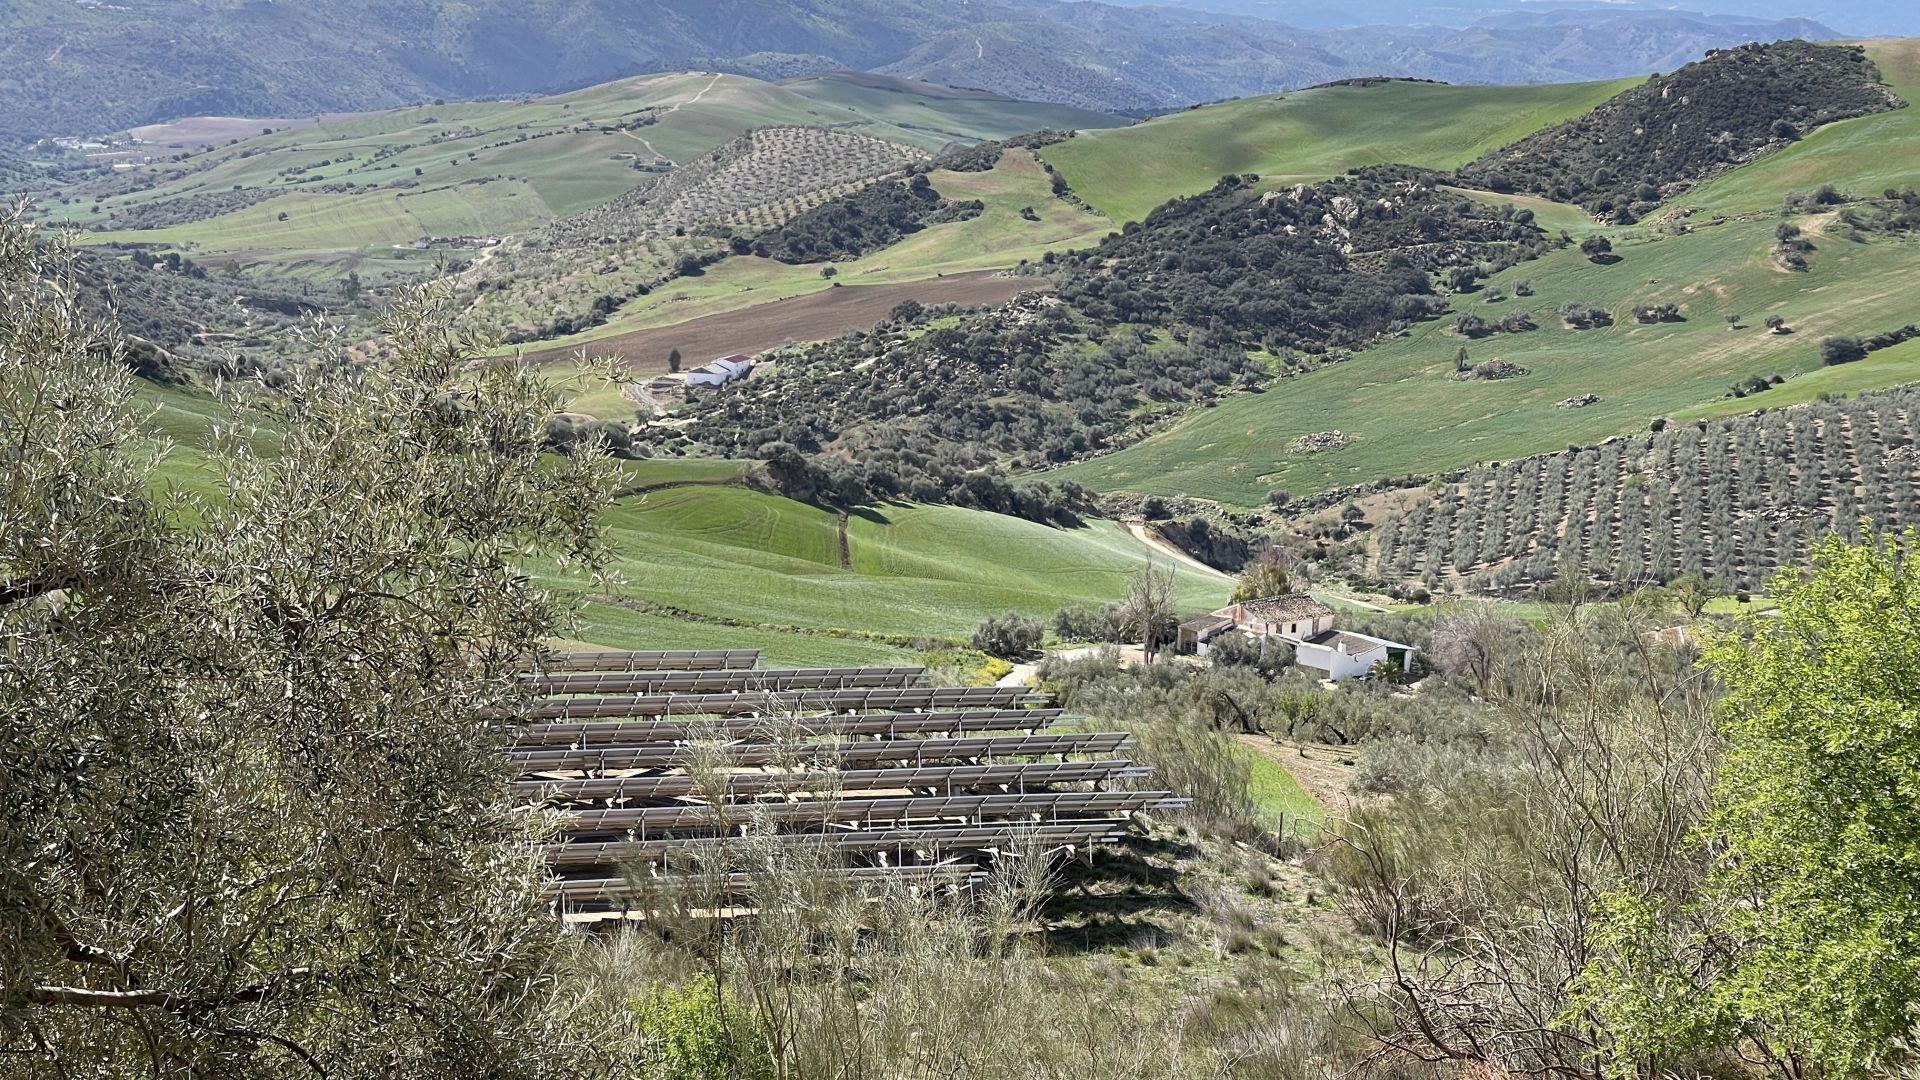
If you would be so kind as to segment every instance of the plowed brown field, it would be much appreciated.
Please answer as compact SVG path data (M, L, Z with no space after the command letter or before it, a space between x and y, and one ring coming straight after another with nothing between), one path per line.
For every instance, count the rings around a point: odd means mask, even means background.
M732 353L756 354L789 343L825 340L850 329L866 331L904 300L913 299L927 305L954 303L970 306L1002 303L1018 293L1048 288L1048 280L1036 277L1006 277L985 271L898 284L845 286L665 326L634 331L581 345L528 351L527 359L541 363L559 361L578 355L583 347L591 355L613 355L623 358L641 373L666 371L668 353L677 348L689 368Z

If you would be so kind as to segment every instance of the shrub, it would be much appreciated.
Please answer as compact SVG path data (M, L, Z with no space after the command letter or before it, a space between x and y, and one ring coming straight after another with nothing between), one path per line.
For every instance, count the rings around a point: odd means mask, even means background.
M1824 338L1820 346L1820 358L1824 365L1835 365L1863 359L1867 354L1867 349L1859 337L1851 335L1837 335Z
M971 644L976 650L1005 659L1017 659L1031 654L1039 648L1044 639L1045 629L1039 621L1016 612L1008 612L1000 616L990 618L981 624L972 635Z

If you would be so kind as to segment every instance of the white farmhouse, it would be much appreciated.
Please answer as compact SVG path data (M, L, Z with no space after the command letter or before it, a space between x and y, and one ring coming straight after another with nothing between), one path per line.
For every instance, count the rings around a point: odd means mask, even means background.
M1271 638L1285 641L1294 648L1296 664L1319 677L1337 682L1365 674L1378 664L1391 661L1409 670L1414 648L1407 645L1335 628L1336 611L1305 593L1292 594L1237 603L1180 625L1179 651L1206 655L1213 639L1227 632L1237 631L1256 638Z
M693 369L685 374L685 381L688 386L723 386L751 375L755 363L745 354L733 354L715 360L698 368Z

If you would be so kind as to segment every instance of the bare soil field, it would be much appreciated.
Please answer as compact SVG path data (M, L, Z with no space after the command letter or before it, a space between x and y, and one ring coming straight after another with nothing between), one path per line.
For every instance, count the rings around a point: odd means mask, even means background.
M265 128L280 131L310 127L319 122L317 118L253 118L208 116L185 118L167 123L148 125L132 129L129 133L137 142L182 148L213 147L223 145L234 139L242 140L260 135ZM329 119L350 114L331 114Z
M756 354L790 343L825 340L850 329L866 331L902 302L911 298L929 306L948 302L971 306L1001 303L1019 293L1048 288L1045 278L998 276L990 271L895 284L846 286L665 326L640 330L578 345L529 351L526 359L539 363L562 361L578 355L583 348L591 355L614 355L626 360L638 373L665 372L668 353L678 348L688 368L734 353Z

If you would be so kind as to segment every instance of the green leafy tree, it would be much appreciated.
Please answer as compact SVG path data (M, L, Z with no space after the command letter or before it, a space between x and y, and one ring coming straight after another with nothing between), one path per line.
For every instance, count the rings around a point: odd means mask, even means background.
M1711 859L1696 897L1683 890L1619 890L1607 900L1608 917L1582 979L1584 1000L1623 1037L1615 1072L1634 1075L1648 1055L1676 1056L1741 1047L1757 1052L1778 1076L1847 1075L1911 1064L1920 998L1920 730L1920 568L1913 563L1920 533L1911 529L1898 540L1852 545L1830 538L1816 549L1817 569L1780 575L1771 585L1778 607L1771 617L1747 616L1741 631L1709 646L1705 660L1726 691L1717 716L1725 748L1698 848Z
M1296 565L1291 555L1282 549L1270 546L1261 550L1244 570L1230 598L1230 602L1235 603L1284 595L1293 591Z
M1912 562L1920 534L1909 529L1900 544L1849 545L1832 538L1816 550L1817 571L1775 579L1776 618L1751 620L1748 634L1723 640L1708 651L1706 660L1728 689L1720 719L1728 750L1714 789L1712 836L1723 849L1710 883L1743 947L1713 995L1745 1021L1769 1021L1814 1060L1837 1072L1881 1061L1912 1035L1920 1004L1920 756L1920 566Z
M1667 585L1667 593L1677 607L1691 618L1699 618L1713 598L1724 594L1724 590L1714 580L1696 575L1686 575L1674 580Z
M0 603L0 1076L535 1076L588 1070L591 1056L548 1011L566 938L546 907L531 820L508 805L501 750L524 690L515 670L560 626L561 611L524 569L529 556L597 558L596 521L611 485L606 462L588 454L554 463L541 454L542 423L558 399L526 369L480 363L421 293L394 310L378 364L329 355L288 369L281 388L234 387L233 405L254 422L220 434L208 451L215 495L157 497L150 441L117 330L79 314L69 258L11 218L0 227Z

